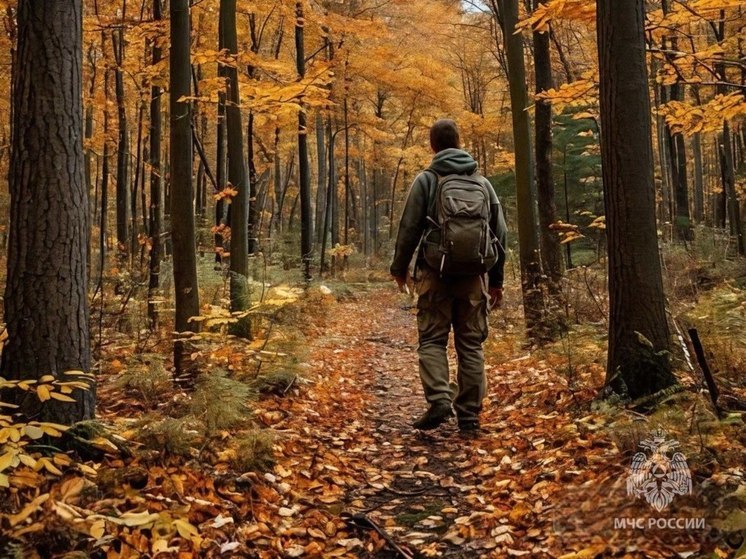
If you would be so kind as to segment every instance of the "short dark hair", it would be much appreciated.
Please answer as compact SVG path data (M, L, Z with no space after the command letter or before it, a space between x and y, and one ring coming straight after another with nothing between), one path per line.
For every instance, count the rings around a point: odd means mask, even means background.
M430 130L430 143L434 151L439 152L451 148L460 148L460 139L457 125L455 121L450 119L438 119L432 126Z

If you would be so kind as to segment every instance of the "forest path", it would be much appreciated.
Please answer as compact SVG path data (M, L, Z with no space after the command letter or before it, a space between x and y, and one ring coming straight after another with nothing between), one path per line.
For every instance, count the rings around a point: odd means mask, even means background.
M277 506L284 504L282 534L311 536L316 539L303 547L283 540L286 556L335 556L380 558L404 557L374 531L357 530L343 522L347 513L362 513L414 557L550 556L555 538L551 531L554 514L550 495L562 488L562 477L584 477L577 467L589 461L581 454L595 444L579 435L567 408L577 396L568 391L567 381L544 363L531 360L528 355L495 366L488 341L486 370L490 386L481 423L485 432L475 439L461 437L453 421L427 434L413 429L410 424L426 407L417 371L416 320L412 302L392 289L379 289L327 307L325 317L311 334L308 380L310 385L284 406L287 419L274 427L288 434L276 472L294 491ZM605 464L616 471L605 478L618 477L618 465L610 456ZM597 453L614 453L607 441L593 451ZM495 327L489 336L502 336ZM449 359L456 357L451 347Z

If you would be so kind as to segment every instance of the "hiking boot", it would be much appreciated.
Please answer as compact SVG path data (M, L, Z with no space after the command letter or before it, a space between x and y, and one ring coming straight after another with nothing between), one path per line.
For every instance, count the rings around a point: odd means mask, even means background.
M461 434L465 436L477 436L481 430L480 423L478 419L470 419L466 420L458 420L458 427Z
M421 430L431 430L436 428L453 416L453 412L450 403L438 403L430 406L430 407L418 420L413 423L413 428Z

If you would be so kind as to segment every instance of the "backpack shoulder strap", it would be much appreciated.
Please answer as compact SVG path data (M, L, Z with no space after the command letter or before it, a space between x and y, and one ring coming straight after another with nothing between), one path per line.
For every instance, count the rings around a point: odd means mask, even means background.
M435 212L437 197L437 192L440 181L440 177L432 168L427 168L424 172L431 174L434 179L434 187L430 190L429 194L428 203L428 208L427 215L430 220L437 223Z

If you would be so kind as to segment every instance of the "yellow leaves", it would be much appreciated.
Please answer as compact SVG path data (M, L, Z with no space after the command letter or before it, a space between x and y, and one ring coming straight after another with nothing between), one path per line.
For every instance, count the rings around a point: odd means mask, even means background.
M34 440L39 439L44 436L44 431L39 427L35 425L27 424L24 428L24 435Z
M342 245L338 242L329 252L331 256L336 257L348 257L355 253L355 245Z
M694 105L681 101L672 101L662 106L659 111L674 133L682 133L689 136L698 133L714 132L721 129L724 120L731 120L746 116L746 99L742 93L732 93L727 95L718 94L710 101L701 105Z
M599 229L600 230L604 230L606 229L606 225L605 216L600 216L596 218L595 217L594 221L589 224L588 227L593 228Z
M42 506L50 497L48 492L37 497L29 503L17 514L8 516L7 518L11 526L15 526L22 522L42 507Z
M585 237L579 230L579 226L574 224L569 224L560 220L552 224L548 227L559 235L561 244L566 244Z
M570 83L563 84L557 89L551 89L537 94L535 98L551 102L555 110L559 113L563 112L568 107L578 107L586 109L582 114L585 115L577 118L590 118L594 117L594 113L588 111L587 107L595 107L598 103L598 82L599 78L597 72L593 71L584 73L580 79Z
M51 397L50 385L41 384L37 386L36 391L39 398L42 402L49 400Z
M555 19L573 21L584 23L589 25L594 23L596 14L595 3L584 0L550 0L545 4L541 4L530 16L518 23L516 27L519 31L529 30L543 32L548 31L550 22Z

